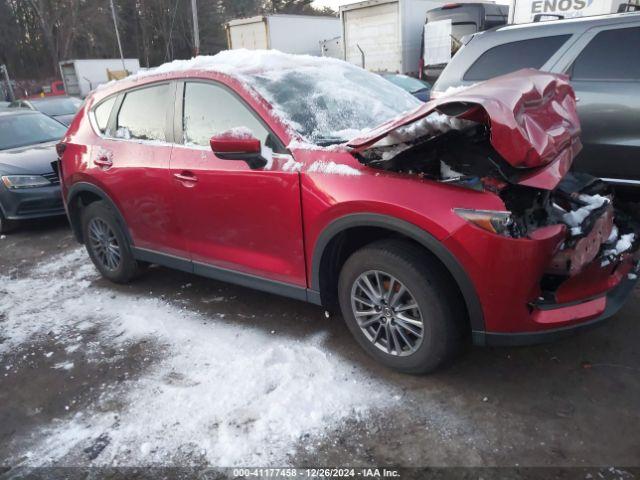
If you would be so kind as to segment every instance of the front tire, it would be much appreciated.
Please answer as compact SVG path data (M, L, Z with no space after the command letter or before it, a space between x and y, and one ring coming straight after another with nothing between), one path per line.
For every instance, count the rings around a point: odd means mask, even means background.
M393 369L407 373L426 373L431 372L454 358L464 345L465 313L458 290L444 267L431 255L412 243L400 240L383 240L366 246L352 254L345 263L341 271L338 285L340 306L348 327L360 345L379 362Z
M133 279L138 272L138 266L124 231L112 209L104 202L98 201L90 204L82 210L82 230L84 242L88 253L93 263L104 277L116 283L127 283Z

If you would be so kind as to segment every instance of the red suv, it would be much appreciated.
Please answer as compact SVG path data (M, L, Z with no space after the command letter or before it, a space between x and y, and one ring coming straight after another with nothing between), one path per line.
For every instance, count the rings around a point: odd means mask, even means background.
M615 212L605 185L589 176L567 173L580 146L574 94L564 78L531 70L507 75L425 104L378 76L337 60L286 55L278 52L232 51L188 61L178 61L103 87L90 95L59 146L65 203L73 229L102 275L115 282L129 282L143 264L155 263L341 310L357 342L382 363L405 372L429 372L452 357L469 338L479 345L526 344L551 339L607 318L618 310L634 286L638 267L636 225L624 212Z

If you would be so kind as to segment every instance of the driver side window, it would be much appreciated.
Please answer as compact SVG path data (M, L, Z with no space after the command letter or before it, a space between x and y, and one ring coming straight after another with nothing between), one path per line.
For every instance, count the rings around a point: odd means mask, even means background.
M276 144L271 134L254 113L250 111L246 105L224 87L208 83L194 82L185 82L183 105L183 140L186 145L193 145L208 146L210 138L215 134L224 132L233 128L242 127L247 127L262 144L276 150Z

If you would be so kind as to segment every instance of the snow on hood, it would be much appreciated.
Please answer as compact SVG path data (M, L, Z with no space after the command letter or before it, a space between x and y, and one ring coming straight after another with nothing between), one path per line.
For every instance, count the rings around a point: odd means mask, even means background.
M138 80L154 75L170 74L186 71L210 71L229 75L241 82L250 92L256 92L272 106L275 115L307 142L322 145L341 143L364 133L369 129L423 104L407 92L378 75L366 71L356 66L334 58L287 54L274 50L252 50L240 49L223 51L213 56L200 56L187 60L178 60L129 76L126 80Z

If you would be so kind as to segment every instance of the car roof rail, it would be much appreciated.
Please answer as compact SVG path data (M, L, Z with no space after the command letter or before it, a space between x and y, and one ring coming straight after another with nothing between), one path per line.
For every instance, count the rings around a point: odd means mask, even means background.
M640 4L636 1L629 1L631 2L624 3L619 5L618 8L617 13L626 13L640 11Z
M533 16L533 22L539 22L543 21L546 17L552 17L552 19L561 20L565 18L563 15L546 13L540 13Z

